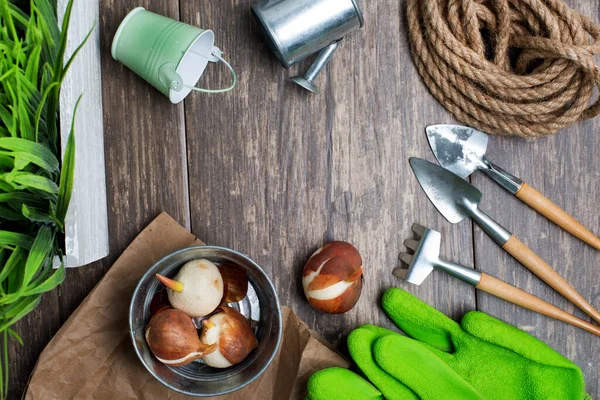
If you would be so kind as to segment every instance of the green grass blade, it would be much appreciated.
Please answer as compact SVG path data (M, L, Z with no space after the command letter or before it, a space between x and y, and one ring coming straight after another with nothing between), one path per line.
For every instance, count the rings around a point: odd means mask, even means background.
M19 30L25 30L28 26L29 21L29 17L20 9L15 5L9 2L9 7L12 18L16 28Z
M56 172L59 168L59 162L55 155L45 146L29 140L18 138L10 138L6 137L4 138L0 138L0 148L2 148L17 152L22 152L30 154L29 157L33 163L43 168L49 172Z
M64 222L72 194L75 163L75 151L76 149L74 131L76 112L82 97L80 96L75 106L71 128L63 160L60 177L58 198L56 212L56 219L64 223Z
M33 207L23 204L21 208L21 215L33 222L38 222L46 224L52 224L56 223L62 231L63 225L53 217L46 212L38 208Z
M51 180L45 177L25 172L13 172L15 173L5 174L4 180L8 183L12 183L13 185L17 185L16 189L23 190L29 189L31 188L46 192L53 195L58 194L59 190L58 186ZM0 178L2 178L1 174Z
M31 194L23 192L13 192L9 193L0 193L0 203L22 204L25 203L29 204L40 205L44 202L40 200L38 196L35 196Z
M68 28L72 12L73 0L69 0L66 7L60 35L60 40L54 63L54 68L53 77L55 81L61 82L63 78L64 60L68 37ZM51 145L56 143L57 139L57 116L60 88L56 86L52 91L52 93L48 102L47 116L48 122L48 135L51 142ZM52 150L57 150L57 147Z
M9 171L13 169L14 167L14 159L4 154L0 154L0 170Z
M30 53L28 62L25 73L26 79L31 82L37 82L39 75L39 70L42 47L40 43L33 48L35 49Z
M44 35L45 40L54 48L59 42L60 38L60 32L58 28L58 21L56 11L56 4L50 1L46 0L35 0L35 11L42 21L37 23L46 25L49 30L48 35Z
M41 295L36 295L34 296L22 298L15 306L12 305L7 308L10 311L6 312L0 312L0 314L4 320L0 328L0 332L5 330L17 322L26 315L34 309L39 305L41 299Z
M66 50L68 39L68 30L72 12L73 0L69 0L65 9L62 25L60 32L60 40L58 48L56 61L55 68L55 72L54 76L59 79L62 77L63 63L64 58Z
M7 27L12 36L12 39L16 41L18 38L17 32L13 22L12 15L11 15L9 6L7 0L0 0L0 6L2 10L2 19L4 20L5 24Z
M8 389L9 375L8 377L9 369L8 363L9 361L8 338L8 332L4 330L2 339L3 341L3 370L1 375L2 377L2 398L4 399L8 397Z
M24 215L21 213L16 211L10 207L0 204L0 220L5 219L5 220L16 221L20 221L27 220L27 217L24 218Z
M27 287L36 274L48 261L48 256L52 249L54 241L54 235L50 227L46 226L42 226L39 231L29 253L25 267L25 271L21 288Z
M9 275L14 269L16 267L23 264L26 259L27 254L21 247L17 247L11 254L6 263L0 272L0 283L4 282Z
M37 284L30 289L25 290L23 295L26 296L44 293L54 289L64 281L66 274L64 265L61 265L52 275L41 283Z
M12 338L16 340L21 346L24 346L23 340L21 338L15 331L9 328L8 331L8 332Z
M9 246L21 247L28 250L32 247L34 240L30 237L26 235L18 233L5 231L0 229L0 249Z
M12 137L18 137L17 126L16 122L13 116L13 113L7 109L4 105L0 105L0 119L5 127L8 131Z
M13 186L7 183L0 180L0 191L2 191L8 193L14 192L15 190Z
M57 82L53 82L47 86L39 102L34 121L35 125L35 141L39 143L39 138L40 124L43 116L44 116L45 107L49 96L52 92L53 88L57 87L60 84Z
M84 39L83 40L75 50L65 65L63 71L63 75L61 78L61 83L68 71L72 63L76 57L79 52L86 43L93 32L95 28L96 24L96 22L95 21L92 27L88 32Z

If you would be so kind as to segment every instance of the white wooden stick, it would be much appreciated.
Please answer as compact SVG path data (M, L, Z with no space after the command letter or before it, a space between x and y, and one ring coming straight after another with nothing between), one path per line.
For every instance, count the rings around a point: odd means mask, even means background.
M73 5L68 37L66 57L70 56L85 37L95 22L95 28L87 43L78 54L68 73L61 89L60 106L60 125L63 154L71 127L74 108L79 96L83 95L76 115L75 128L76 145L74 187L66 221L65 231L66 267L76 267L86 265L108 255L108 231L103 129L102 96L100 57L99 4L97 0L75 0ZM59 0L58 8L60 24L68 0Z

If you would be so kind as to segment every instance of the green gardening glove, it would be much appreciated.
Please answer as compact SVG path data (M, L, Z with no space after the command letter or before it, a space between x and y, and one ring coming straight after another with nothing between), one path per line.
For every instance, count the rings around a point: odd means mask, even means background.
M585 392L584 377L579 367L549 347L541 341L524 332L482 312L469 312L463 318L460 325L412 295L400 289L388 289L382 299L382 307L398 327L420 344L428 349L480 393L486 400L545 400L549 399L574 400L591 399ZM420 351L411 351L410 339L392 335L387 335L376 340L372 346L375 363L389 375L393 377L419 395L424 391L423 386L440 384L441 379L432 376L430 382L422 381L414 382L414 372L402 366L423 366L426 373L440 366L430 364L433 360Z
M353 331L348 338L348 348L351 355L356 364L367 377L383 394L387 400L435 400L442 399L485 400L481 394L446 364L419 342L383 328L370 325L366 325Z
M307 385L307 400L384 400L381 393L375 387L358 375L346 369L338 367L332 367L315 372L310 378Z
M442 399L485 400L476 390L453 370L430 351L418 342L388 330L374 326L366 325L350 333L348 340L348 347L354 360L366 376L382 393L361 377L348 370L340 368L330 368L319 371L312 375L308 383L308 400L356 400L378 399L397 400ZM380 346L384 355L381 361L385 370L376 363L376 352ZM405 382L410 382L410 388L393 377L401 375Z
M353 358L359 367L371 381L381 392L360 376L348 370L335 367L318 371L309 379L307 400L353 400L384 399L383 394L386 400L452 399L469 400L485 400L475 389L454 371L426 348L416 341L379 327L366 325L352 332L348 339L349 348ZM377 349L380 345L386 354L402 354L397 360L387 356L385 360L392 360L392 365L382 364L389 368L389 374L376 364L373 349ZM401 369L404 380L410 382L415 392L394 378Z

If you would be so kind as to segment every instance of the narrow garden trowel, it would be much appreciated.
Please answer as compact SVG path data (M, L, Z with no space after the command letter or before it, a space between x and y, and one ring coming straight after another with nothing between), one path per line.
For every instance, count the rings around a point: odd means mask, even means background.
M480 191L460 177L437 165L418 158L410 158L410 164L421 186L433 204L444 217L451 223L457 223L469 216L499 245L532 272L596 321L600 323L600 313L593 308L574 288L542 259L506 229L478 208L483 195Z
M600 327L580 319L557 307L543 300L488 274L457 264L443 260L439 256L441 241L441 233L417 224L413 224L412 230L419 236L419 240L405 240L405 246L414 251L415 254L401 253L400 259L408 265L408 269L398 267L393 270L394 275L413 284L420 285L431 273L435 269L439 269L490 294L522 307L576 326L594 334L600 337Z
M478 169L482 171L509 192L554 223L573 235L596 249L600 251L600 239L590 231L559 207L529 185L513 175L489 161L486 156L488 140L488 135L475 129L465 126L445 124L429 126L426 130L429 142L434 153L441 166L460 176L465 178Z

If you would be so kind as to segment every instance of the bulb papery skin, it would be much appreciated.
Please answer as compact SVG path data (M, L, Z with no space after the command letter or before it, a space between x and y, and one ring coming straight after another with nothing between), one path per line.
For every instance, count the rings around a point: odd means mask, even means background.
M318 310L332 314L340 314L351 310L359 300L361 294L363 282L363 272L362 259L357 249L350 244L345 242L336 241L328 243L315 252L306 263L303 271L302 282L305 295L310 304Z
M223 306L218 308L216 313L208 319L214 325L204 329L200 340L206 345L217 344L217 349L201 359L207 364L214 368L227 368L240 363L258 346L258 342L250 325L244 316L237 311L229 307Z
M184 312L191 317L202 317L207 315L214 311L219 305L223 297L224 289L224 283L220 272L216 265L207 259L191 260L184 265L173 279L183 284L183 291L179 293L169 289L167 291L170 304L175 308Z
M159 361L167 365L178 366L189 363L208 354L216 349L216 346L212 346L204 344L199 340L198 333L192 319L182 311L169 308L160 311L153 316L145 331L145 337L149 347L152 352Z
M230 361L225 358L217 345L217 349L212 353L204 357L203 360L206 364L214 368L227 368L233 365ZM215 324L215 326L206 330L201 339L204 344L213 344L218 343L221 333L221 324ZM219 318L216 315L215 318L220 320L223 318Z

